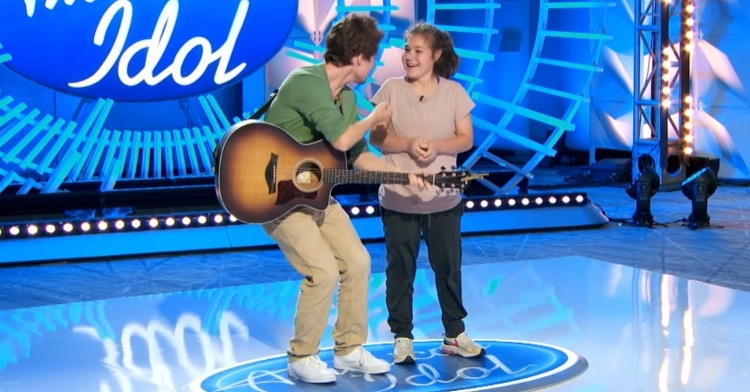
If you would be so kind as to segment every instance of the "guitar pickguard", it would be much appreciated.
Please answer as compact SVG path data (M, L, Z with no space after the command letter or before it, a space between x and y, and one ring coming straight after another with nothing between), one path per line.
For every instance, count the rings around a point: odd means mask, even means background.
M283 205L288 203L295 199L299 198L306 199L313 199L317 198L317 191L309 192L303 192L297 188L294 184L293 180L284 180L278 182L278 192L276 201L275 205Z
M268 188L269 195L270 194L276 193L276 170L278 159L278 155L271 153L271 156L265 170L265 178Z

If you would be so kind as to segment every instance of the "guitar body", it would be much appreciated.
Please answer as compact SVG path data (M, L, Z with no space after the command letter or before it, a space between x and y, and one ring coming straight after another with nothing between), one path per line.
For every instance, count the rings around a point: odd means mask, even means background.
M308 144L299 143L284 130L271 124L255 120L247 120L234 125L224 136L217 147L216 178L216 189L218 198L224 209L242 222L254 224L266 223L282 217L298 206L304 206L323 211L329 204L333 184L323 182L323 169L346 169L346 161L345 154L336 150L328 143L321 141Z

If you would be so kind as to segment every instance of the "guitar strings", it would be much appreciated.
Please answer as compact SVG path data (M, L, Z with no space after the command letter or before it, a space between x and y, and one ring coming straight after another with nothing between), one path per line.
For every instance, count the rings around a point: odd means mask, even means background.
M424 177L449 178L459 178L462 176L445 176L437 174L416 173L400 172L374 171L357 171L342 169L323 169L322 171L319 169L309 169L287 168L277 167L275 172L281 174L294 174L295 172L304 173L313 173L316 175L331 175L354 176L374 176L376 175L390 177L406 177L412 174L416 175L420 175Z
M365 172L342 169L325 169L321 170L316 168L307 170L305 169L277 167L275 171L278 179L291 179L300 174L305 174L309 173L319 178L322 177L328 178L332 176L336 177L351 178L355 177L364 178L370 178L375 177L389 179L401 179L408 182L408 176L412 174L417 175L421 175L424 179L434 181L438 178L458 178L451 176L440 176L436 174L409 173L403 172L368 171ZM283 177L290 176L287 178Z

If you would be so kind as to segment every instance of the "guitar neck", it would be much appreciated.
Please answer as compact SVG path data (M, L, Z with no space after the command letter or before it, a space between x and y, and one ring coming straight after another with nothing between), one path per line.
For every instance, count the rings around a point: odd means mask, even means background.
M400 184L404 185L409 184L409 173L389 172L333 169L324 169L322 177L324 183L335 184ZM425 181L431 180L432 176L426 176Z

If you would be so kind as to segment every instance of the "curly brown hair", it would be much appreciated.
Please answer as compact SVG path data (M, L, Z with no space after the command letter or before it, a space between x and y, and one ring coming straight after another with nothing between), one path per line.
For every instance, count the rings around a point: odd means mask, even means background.
M326 49L324 55L325 62L339 67L344 66L351 65L354 57L361 55L368 60L374 57L378 52L378 46L384 34L378 27L375 19L369 16L355 13L350 13L341 20L333 25L326 38Z
M448 32L441 30L435 26L424 22L418 22L408 28L404 35L407 40L410 36L416 35L424 37L433 52L441 51L441 55L435 63L433 71L437 76L445 78L450 78L457 72L459 64L459 58L455 51L452 38Z

